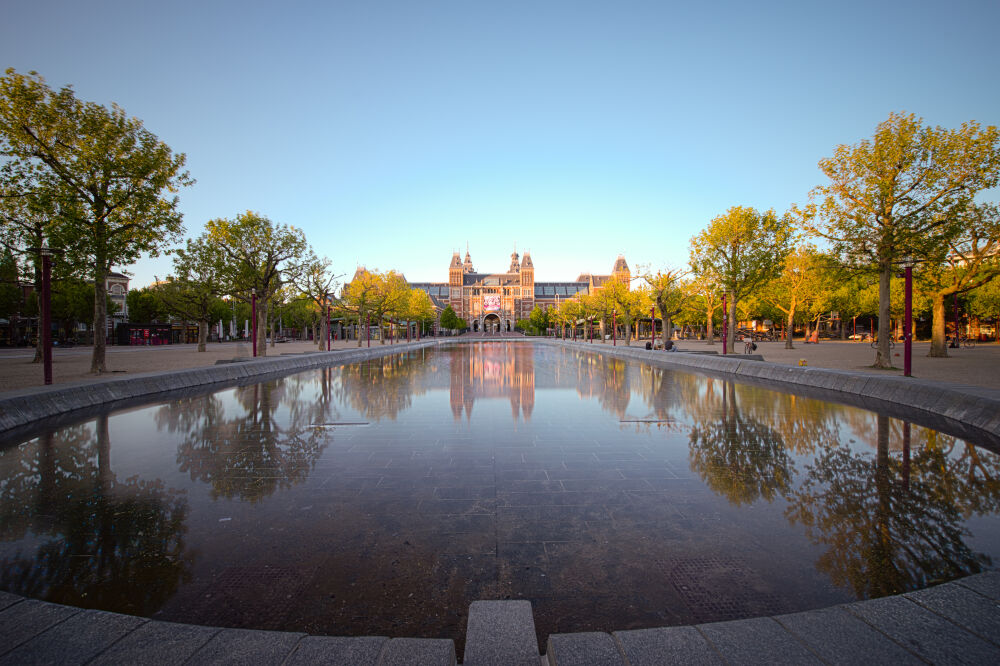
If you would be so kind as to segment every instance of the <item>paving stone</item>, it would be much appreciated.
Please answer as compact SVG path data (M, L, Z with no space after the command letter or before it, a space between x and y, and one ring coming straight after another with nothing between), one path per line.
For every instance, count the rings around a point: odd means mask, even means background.
M697 627L725 660L733 663L804 664L821 663L819 659L811 652L792 634L772 618L762 617L750 619L701 625Z
M962 628L903 597L886 597L847 605L843 607L891 638L908 650L933 663L973 664L1000 663L1000 648L984 641Z
M472 603L469 610L465 649L463 659L463 666L493 665L498 666L538 666L539 655L531 604L527 599L506 601L477 601Z
M446 639L431 639L393 638L384 645L378 662L378 666L454 666L456 662L454 641Z
M190 664L225 664L240 665L244 664L252 666L268 664L282 664L305 634L299 633L233 629L224 629L213 637L191 657Z
M583 632L579 633L549 635L548 641L547 656L550 666L625 666L626 663L611 635L601 632Z
M128 633L149 620L132 616L93 610L88 610L73 614L64 621L54 625L0 658L0 664L17 664L21 666L32 664L85 664Z
M667 627L661 628L614 632L614 637L621 646L630 666L653 666L672 663L697 665L704 664L721 664L725 663L699 631L693 627Z
M15 604L24 601L23 597L8 592L0 591L0 611Z
M219 628L166 622L150 621L138 627L98 656L91 664L95 666L101 665L136 664L155 664L165 666L171 664L182 664L219 632Z
M380 652L389 639L377 636L355 637L309 636L300 641L284 666L304 666L315 665L342 666L376 666Z
M966 587L992 599L1000 601L1000 572L988 572L967 577L954 583Z
M64 621L80 612L78 609L35 600L26 600L6 608L0 614L0 654L6 653L52 626Z
M905 594L905 597L967 629L988 641L1000 646L1000 601L987 598L968 588L952 583Z
M841 607L778 616L773 618L802 641L825 662L843 664L869 664L874 663L897 664L924 663L919 658L905 650L893 641Z

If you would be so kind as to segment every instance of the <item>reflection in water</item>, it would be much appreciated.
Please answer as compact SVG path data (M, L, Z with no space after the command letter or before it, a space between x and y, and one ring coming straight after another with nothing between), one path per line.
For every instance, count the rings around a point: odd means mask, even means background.
M225 406L217 394L179 400L161 407L155 416L158 427L183 435L183 439L177 448L177 461L180 471L190 474L191 479L211 484L213 498L223 497L258 502L281 488L287 488L306 479L324 449L322 430L312 425L328 420L330 393L328 388L330 369L325 369L320 381L320 397L302 395L302 377L286 378L234 389L235 399ZM276 413L283 404L290 410L286 418L279 418ZM229 410L238 412L229 416Z
M157 611L190 576L191 556L186 550L184 540L187 503L180 492L166 488L161 480L117 479L110 466L111 445L107 415L97 418L95 427L79 426L48 434L23 445L3 450L0 466L0 538L13 543L0 564L0 588L17 594L71 605L147 616Z
M535 382L534 349L529 345L483 344L474 345L460 345L450 350L450 404L454 420L460 420L464 410L466 418L471 420L474 400L505 397L510 399L512 418L515 422L522 416L524 421L530 420L535 402Z
M507 596L533 599L540 630L576 631L709 621L763 612L771 614L908 590L990 567L1000 548L1000 457L952 437L858 409L587 353L521 344L483 343L412 352L220 391L97 419L0 449L0 587L30 596L181 621L338 634L413 634L421 630L460 639L461 617L471 600ZM115 421L156 426L148 441L115 441Z

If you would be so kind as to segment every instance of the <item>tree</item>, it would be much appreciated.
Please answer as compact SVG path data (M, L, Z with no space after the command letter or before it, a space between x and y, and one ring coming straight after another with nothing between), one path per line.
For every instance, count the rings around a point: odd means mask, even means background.
M544 334L549 326L549 314L547 310L538 305L535 305L530 314L528 321L534 335Z
M680 313L689 297L689 293L683 289L681 280L685 274L681 271L676 269L669 269L665 271L647 272L642 276L650 288L650 296L658 309L663 322L662 338L664 350L666 347L666 343L672 334L673 326L672 317Z
M232 220L222 218L211 220L206 224L204 243L217 249L220 263L218 271L222 292L245 302L250 302L254 291L257 297L258 356L266 356L266 332L272 300L282 286L282 275L305 250L306 242L303 233L294 227L274 224L266 217L250 210Z
M464 329L466 326L465 322L459 318L452 307L448 304L442 312L440 322L440 326L445 329L460 330Z
M407 313L407 317L416 321L419 324L421 332L427 330L427 327L432 324L435 318L435 308L428 294L424 291L420 289L413 289L410 293Z
M219 297L222 292L222 274L224 262L216 246L204 235L196 239L187 241L185 248L176 250L174 254L174 273L158 290L159 296L170 311L181 318L198 322L199 329L197 352L205 352L209 322L218 320L224 307Z
M155 256L161 248L179 238L182 231L181 215L177 210L177 197L165 198L162 193L172 193L193 182L184 168L185 155L176 153L116 105L108 107L78 100L69 86L54 92L36 72L24 77L10 68L0 80L0 156L38 170L40 185L77 213L58 220L66 252L77 264L88 264L95 287L94 312L94 345L90 372L105 373L105 333L107 329L106 278L112 265L132 263L144 252Z
M817 298L824 287L824 262L813 247L806 245L797 248L787 257L781 274L771 281L761 297L786 316L786 328L788 332L785 343L785 349L793 349L793 332L796 313L800 308L807 306Z
M692 239L690 264L695 274L705 279L713 280L730 295L726 344L730 353L736 352L734 332L738 302L780 274L793 243L793 234L790 216L786 214L779 218L773 209L762 213L750 207L735 206L710 222L709 227Z
M319 258L310 247L304 259L294 272L293 282L302 293L320 312L320 333L317 337L316 343L319 349L325 349L326 341L330 335L326 328L327 322L325 308L331 306L337 284L337 278L331 269L331 260L326 257Z
M167 309L157 288L151 287L144 287L140 289L131 289L126 296L126 303L130 321L138 323L144 323L165 322L168 314Z
M994 204L971 205L960 214L961 224L957 233L948 239L941 257L931 262L921 271L920 280L931 292L932 308L932 335L931 346L928 357L948 357L947 346L945 342L946 316L946 300L950 297L977 289L1000 276L1000 208Z
M1000 134L993 125L983 129L973 120L954 130L926 126L912 114L894 113L877 126L873 140L864 140L854 146L839 145L831 158L823 158L818 165L831 182L810 192L811 202L802 215L810 231L830 241L835 252L850 266L879 274L879 342L873 367L891 368L890 342L890 280L904 256L917 260L936 255L959 230L961 217L955 213L970 205L976 192L996 186L1000 177Z

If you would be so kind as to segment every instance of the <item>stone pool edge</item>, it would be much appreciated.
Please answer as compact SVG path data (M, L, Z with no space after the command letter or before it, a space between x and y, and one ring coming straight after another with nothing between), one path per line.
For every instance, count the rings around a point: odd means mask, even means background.
M179 370L158 371L95 381L35 387L0 393L0 436L35 422L76 411L89 409L111 403L148 398L152 400L159 394L180 390L217 384L235 384L254 378L324 367L336 366L436 346L441 343L435 340L423 341L359 349L309 352L301 354L241 360L223 364Z

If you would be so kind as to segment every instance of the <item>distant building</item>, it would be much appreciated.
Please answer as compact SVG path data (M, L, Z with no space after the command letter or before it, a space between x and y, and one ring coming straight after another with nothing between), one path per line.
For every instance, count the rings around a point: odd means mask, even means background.
M448 283L409 283L411 288L420 289L427 292L439 312L450 305L459 317L466 321L472 331L512 331L517 320L527 318L534 307L557 307L560 302L598 291L613 278L618 278L628 286L632 275L623 255L619 255L609 275L580 274L574 281L560 282L535 282L534 277L534 266L529 253L525 252L523 258L515 251L511 256L511 264L506 272L480 273L475 270L468 249L463 262L458 252L454 252L449 266Z
M109 272L106 279L106 289L111 302L117 306L116 317L123 321L127 321L128 317L127 303L126 299L129 287L129 279L125 274L114 272Z

